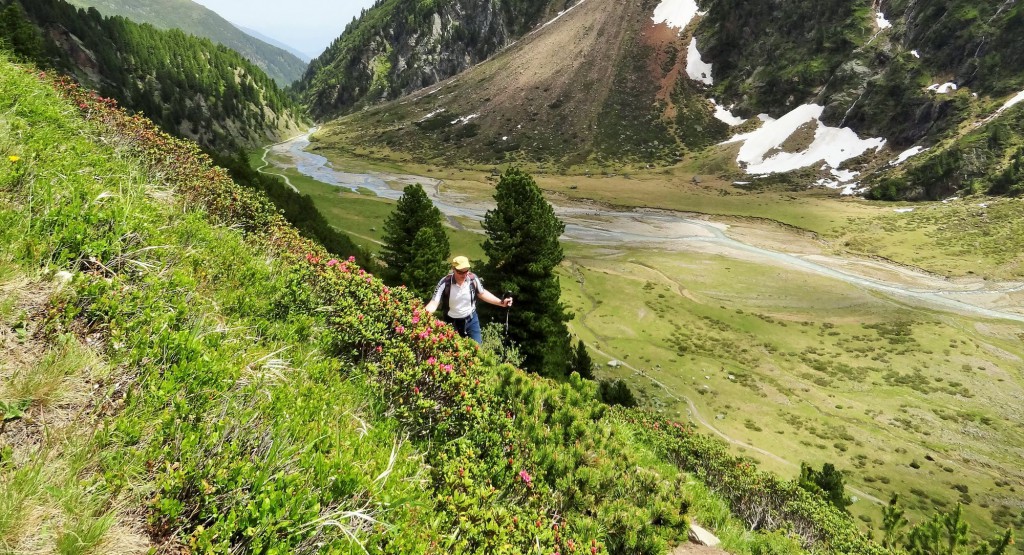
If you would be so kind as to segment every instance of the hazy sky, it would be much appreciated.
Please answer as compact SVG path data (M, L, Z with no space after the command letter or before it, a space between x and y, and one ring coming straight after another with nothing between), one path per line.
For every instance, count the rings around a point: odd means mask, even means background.
M343 30L345 26L365 8L369 8L375 0L193 0L212 10L233 23L252 29L286 44L313 57L319 55Z

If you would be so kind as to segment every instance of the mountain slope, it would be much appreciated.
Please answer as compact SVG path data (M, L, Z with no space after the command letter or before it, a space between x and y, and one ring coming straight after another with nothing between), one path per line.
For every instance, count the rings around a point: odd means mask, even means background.
M434 0L426 2L411 0L387 0L378 2L359 19L349 24L339 38L312 62L296 88L303 96L312 115L319 118L348 112L357 107L395 98L448 78L485 59L531 29L537 24L576 4L577 0Z
M233 51L204 39L194 37L177 30L163 31L118 17L105 17L94 10L80 10L61 0L38 0L25 5L27 16L42 32L47 48L36 57L42 63L60 68L103 94L114 98L125 107L143 113L173 134L190 138L215 151L233 153L239 146L255 146L295 133L302 118L301 112L291 98L260 70ZM4 10L5 17L26 17L17 3Z
M400 101L367 110L328 126L320 136L329 143L334 133L352 134L345 141L374 143L427 156L498 162L506 159L552 161L569 166L592 159L602 164L622 161L674 163L685 151L699 148L726 137L727 125L715 119L713 107L701 96L699 86L687 77L685 55L687 39L663 22L655 24L651 16L657 3L647 0L587 0L529 34L495 56L437 87L419 91Z
M282 87L289 85L301 77L306 68L307 64L292 53L246 33L211 10L190 0L70 0L71 4L84 8L94 7L105 16L121 16L139 23L148 23L160 29L180 29L186 33L205 38L234 50L261 69Z
M798 0L780 5L768 1L708 0L699 6L692 0L630 0L619 3L585 0L556 20L434 90L413 93L398 101L351 115L326 128L321 140L407 152L419 160L485 162L553 162L564 168L580 165L670 165L711 146L716 160L732 155L734 168L693 166L699 171L720 173L724 179L742 180L748 175L791 174L781 182L825 185L855 191L876 186L878 198L939 198L963 189L1019 192L1015 153L1020 142L1014 124L1003 128L1000 143L975 160L963 160L962 153L976 150L971 130L1019 109L997 110L1007 98L1024 88L1024 68L1014 53L1024 46L1024 7L1014 2L987 2L977 5L959 0L856 2ZM308 88L305 99L309 104L348 106L389 98L405 89L382 89L371 95L349 82L332 81L330 72L313 63L303 83L332 83L334 87ZM389 28L376 33L363 32L371 23L358 23L337 42L383 61L395 59L386 48ZM950 148L954 151L911 179L904 179L903 160L934 146L905 165L912 168ZM407 75L431 66L414 57L398 57ZM958 175L953 167L970 166L968 178L947 179L940 174ZM942 186L921 182L936 177ZM391 75L389 64L378 75Z

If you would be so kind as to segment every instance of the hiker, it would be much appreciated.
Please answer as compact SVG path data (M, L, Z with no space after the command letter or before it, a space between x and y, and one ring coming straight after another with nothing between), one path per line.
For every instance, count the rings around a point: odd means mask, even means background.
M490 304L507 308L512 305L512 297L500 299L485 289L477 276L470 272L470 263L466 256L456 256L451 260L452 272L445 276L439 281L432 298L425 308L429 312L434 312L440 306L446 308L442 313L460 335L471 338L479 344L482 343L481 329L478 315L476 311L476 299L478 298Z

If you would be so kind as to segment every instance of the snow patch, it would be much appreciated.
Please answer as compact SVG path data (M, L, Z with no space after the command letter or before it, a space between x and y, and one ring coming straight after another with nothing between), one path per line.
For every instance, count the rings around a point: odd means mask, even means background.
M757 130L736 136L722 144L742 142L737 160L745 169L748 174L765 174L790 171L815 164L823 160L830 168L837 168L842 162L860 155L872 148L879 149L886 143L884 138L860 139L854 131L848 128L828 127L818 119L824 109L822 105L808 104L796 108L778 120L760 116L764 124ZM813 140L807 148L800 152L770 152L780 148L790 136L802 126L812 122L816 127Z
M455 125L464 124L475 118L479 117L479 114L472 114L467 116L461 117L451 122L451 125Z
M748 181L735 181L731 184L736 185L740 185L740 186L744 185L748 185L752 183Z
M889 165L894 166L898 165L904 162L908 159L929 149L919 146L915 146L910 148L899 154L896 160L892 161Z
M1005 103L1003 106L998 109L996 113L1000 113L1020 102L1024 100L1024 91L1022 91L1016 95Z
M684 29L692 20L696 16L701 14L695 0L663 0L655 9L653 16L653 20L654 24L665 23L669 26L680 29Z
M579 2L568 8L564 10L559 12L556 16L542 25L538 30L547 26L553 23L572 10L582 4L587 0L580 0Z
M421 123L427 120L428 120L434 116L444 112L447 110L444 108L440 108L442 109L439 109L429 113L416 122Z
M899 213L905 213L912 212L916 209L912 207L910 208L900 208L894 209L894 212Z
M916 58L920 59L921 57L918 51L916 50L911 50L911 52L910 53Z
M854 179L860 172L849 170L844 170L832 169L831 172L834 177L841 183L845 183L850 181Z
M885 17L883 13L880 11L876 13L876 24L880 30L884 30L893 26Z
M719 105L714 99L710 99L711 102L715 109L714 117L719 120L731 126L739 125L747 121L747 120L734 115L727 109Z
M844 196L848 196L857 195L863 193L866 189L866 187L862 187L859 182L854 182L844 187L840 194Z
M950 82L940 84L933 84L927 87L926 90L933 91L939 94L946 94L952 91L957 90L957 84Z
M692 37L688 49L687 56L686 71L689 78L703 83L707 85L713 85L712 70L712 64L706 62L702 59L697 47L697 41L696 37Z

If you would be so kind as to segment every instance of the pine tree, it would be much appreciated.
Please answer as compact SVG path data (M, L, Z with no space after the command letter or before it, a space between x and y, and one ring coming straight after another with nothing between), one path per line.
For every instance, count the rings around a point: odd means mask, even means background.
M442 225L442 213L435 207L419 184L407 185L394 210L384 223L384 233L381 257L387 265L385 276L391 282L405 285L411 291L422 297L432 293L438 279L448 271L449 242Z
M583 378L589 380L594 380L593 367L593 362L588 352L585 344L581 341L578 341L574 350L572 359L571 372L577 372Z
M497 294L496 286L511 293L516 300L509 314L509 339L518 346L524 356L524 368L552 378L566 375L570 362L571 347L566 324L570 317L560 299L560 286L554 270L564 257L558 239L565 227L544 198L532 177L518 169L510 168L501 176L495 192L496 208L485 213L483 226L487 234L483 247L488 261L483 273L489 290Z
M802 463L798 485L804 489L813 493L820 495L839 510L846 512L848 506L853 502L845 494L844 476L830 463L825 463L820 471L815 470L808 464Z
M21 58L31 61L41 61L45 45L40 31L29 19L19 3L15 2L0 11L0 48L9 49Z
M883 531L882 545L887 548L894 548L902 544L903 540L906 535L906 529L908 525L908 520L904 515L905 511L898 504L898 494L894 493L891 498L887 507L883 508L882 523L882 533Z

